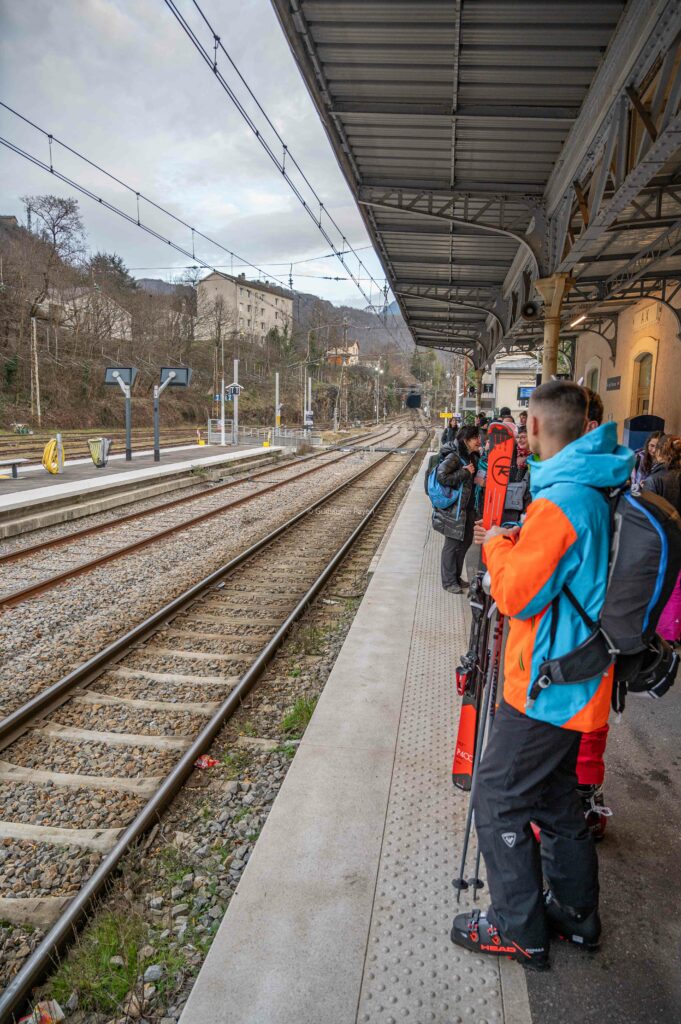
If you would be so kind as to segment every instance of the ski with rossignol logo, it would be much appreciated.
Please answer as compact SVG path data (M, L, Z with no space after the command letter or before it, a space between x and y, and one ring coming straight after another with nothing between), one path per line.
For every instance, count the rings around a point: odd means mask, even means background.
M484 570L482 567L471 581L469 596L472 619L468 650L461 660L456 672L457 691L462 697L462 701L452 769L452 778L454 785L466 791L470 790L474 764L479 742L479 714L490 655L489 649L491 597L483 588ZM507 490L515 452L515 436L511 426L501 423L493 423L488 430L489 450L484 502L482 519L486 529L502 524Z

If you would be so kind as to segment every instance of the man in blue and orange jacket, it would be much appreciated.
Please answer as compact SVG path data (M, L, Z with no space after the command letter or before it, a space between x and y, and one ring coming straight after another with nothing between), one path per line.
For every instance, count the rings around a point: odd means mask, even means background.
M491 592L500 613L510 618L504 661L503 693L481 764L474 799L476 827L486 866L492 905L487 912L457 915L452 930L452 941L477 952L510 955L529 968L548 968L549 935L552 930L582 946L596 949L600 934L597 857L578 796L575 768L581 735L603 727L609 715L613 669L587 682L537 688L541 663L572 651L586 639L590 631L563 592L566 584L593 621L599 618L606 591L610 541L610 518L605 492L626 482L631 472L633 453L618 444L614 422L585 434L587 407L586 391L570 381L553 381L535 389L528 410L528 441L534 456L528 460L532 501L522 527L485 529L476 523L476 541L483 544L491 581ZM531 821L541 828L541 851L531 831ZM542 893L542 873L551 887L547 895Z

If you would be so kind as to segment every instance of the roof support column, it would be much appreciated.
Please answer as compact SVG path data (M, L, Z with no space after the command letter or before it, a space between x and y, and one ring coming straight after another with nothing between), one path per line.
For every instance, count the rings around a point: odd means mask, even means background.
M474 372L476 399L476 413L480 413L482 410L483 377L484 372L484 368L476 368Z
M547 383L557 372L558 352L561 320L560 315L563 301L573 282L569 273L555 273L547 278L535 280L534 284L544 301L545 308L543 353L542 364L542 381Z

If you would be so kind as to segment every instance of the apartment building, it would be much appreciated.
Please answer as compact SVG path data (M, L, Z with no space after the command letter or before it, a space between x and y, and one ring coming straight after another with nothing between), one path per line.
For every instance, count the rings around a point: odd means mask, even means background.
M281 333L286 327L291 332L293 316L293 297L291 293L275 286L246 279L245 275L234 276L211 273L199 282L197 289L197 336L206 341L216 335L218 324L221 331L236 332L259 343L263 343L269 331L276 328Z

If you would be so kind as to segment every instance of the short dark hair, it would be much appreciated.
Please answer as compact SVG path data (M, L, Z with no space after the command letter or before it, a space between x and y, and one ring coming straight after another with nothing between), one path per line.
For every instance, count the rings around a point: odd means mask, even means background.
M501 417L505 416L509 416L511 415L511 411L509 407L505 406L500 409L499 416Z
M595 422L600 425L603 420L604 410L603 401L598 393L587 387L584 388L587 395L588 402L587 419L590 422Z
M585 389L572 381L553 380L539 386L534 390L530 399L530 405L548 415L545 429L552 436L558 438L567 444L579 438L584 431L588 407L588 397Z
M519 417L523 417L523 416L527 417L528 413L526 409L520 410Z
M478 427L474 425L464 425L459 431L457 435L457 440L465 442L469 441L480 436Z

